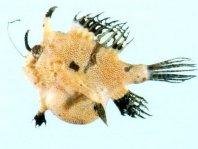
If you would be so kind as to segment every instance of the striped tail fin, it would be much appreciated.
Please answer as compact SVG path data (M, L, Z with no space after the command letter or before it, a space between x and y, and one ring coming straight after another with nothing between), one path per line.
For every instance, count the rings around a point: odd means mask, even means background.
M195 75L190 75L185 73L188 72L197 70L196 68L196 64L194 64L192 60L188 58L184 58L182 57L180 58L176 58L168 60L158 63L150 65L148 65L149 75L149 80L159 81L163 81L173 83L180 83L193 78L197 76Z

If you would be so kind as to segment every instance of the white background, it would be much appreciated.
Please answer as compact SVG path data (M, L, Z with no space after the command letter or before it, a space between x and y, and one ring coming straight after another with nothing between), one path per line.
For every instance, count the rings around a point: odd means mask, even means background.
M15 1L11 0L1 1L0 18L0 148L3 149L46 149L98 149L107 148L122 149L126 148L137 149L198 149L198 144L197 140L198 136L198 102L197 93L198 79L196 78L180 84L171 84L167 83L150 81L143 84L129 86L130 90L139 95L144 97L149 103L150 113L154 115L145 119L134 119L126 116L122 117L113 102L109 102L107 108L107 115L109 126L107 127L99 120L87 125L82 126L69 124L62 121L49 112L46 113L47 125L36 129L32 120L38 109L39 103L39 99L37 91L25 77L23 72L24 58L20 57L8 39L6 28L8 22L16 19L20 19L23 21L10 25L10 32L15 43L23 54L27 54L23 41L25 30L30 29L29 41L31 46L37 44L42 40L42 23L44 15L50 7L55 5L59 7L52 16L52 26L53 30L59 30L65 32L71 27L73 16L81 10L81 14L105 12L103 16L110 16L116 20L127 21L131 31L131 37L135 37L134 41L121 53L121 59L130 63L136 63L151 64L160 61L176 57L187 57L191 58L198 63L198 2L195 0L116 0L87 0L81 1L73 0L69 1L51 0L19 0Z

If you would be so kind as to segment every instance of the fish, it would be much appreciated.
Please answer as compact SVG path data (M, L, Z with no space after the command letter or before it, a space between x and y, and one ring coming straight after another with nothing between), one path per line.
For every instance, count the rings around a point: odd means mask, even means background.
M172 83L180 83L195 77L197 75L186 74L186 72L196 71L196 64L189 58L183 57L179 57L148 65L144 64L131 64L123 61L119 58L119 54L130 44L133 39L128 39L130 32L126 22L122 23L117 20L111 21L110 17L101 18L103 12L95 15L89 14L79 17L79 13L75 15L73 21L74 23L67 32L53 31L50 24L51 18L54 11L57 7L53 6L46 12L43 24L43 38L41 42L31 47L28 42L28 37L30 30L26 31L24 39L26 48L28 52L25 62L24 73L30 81L39 91L40 103L40 107L34 118L36 127L46 123L45 112L48 110L60 119L68 123L77 124L87 124L92 122L99 118L107 125L107 118L105 110L109 100L113 101L120 112L123 116L127 115L133 118L139 117L144 118L152 115L148 113L147 101L142 97L129 90L127 87L129 85L142 83L146 81L160 81Z

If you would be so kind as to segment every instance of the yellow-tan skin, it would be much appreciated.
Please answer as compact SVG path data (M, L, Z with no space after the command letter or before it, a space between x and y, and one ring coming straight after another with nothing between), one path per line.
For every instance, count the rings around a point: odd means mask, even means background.
M30 52L27 57L24 69L27 76L39 90L40 96L40 107L39 112L43 113L47 110L49 110L61 119L67 122L79 124L84 124L89 123L98 118L98 115L94 109L94 103L100 103L105 107L109 98L116 100L124 96L128 91L125 85L136 83L141 83L149 78L148 70L146 65L134 65L128 64L120 60L118 56L118 52L114 49L106 48L95 40L94 34L85 29L76 23L67 33L57 32L52 32L50 25L50 18L45 18L43 26L44 31L43 34L43 40L40 45L41 45L43 51L38 60L36 60ZM90 61L90 57L95 49L97 51L94 56L96 61L87 68L87 66ZM78 71L73 70L69 66L73 60L79 67Z

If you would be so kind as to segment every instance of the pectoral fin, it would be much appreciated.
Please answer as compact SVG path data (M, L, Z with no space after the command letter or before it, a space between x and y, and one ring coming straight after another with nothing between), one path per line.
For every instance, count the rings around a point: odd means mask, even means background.
M142 118L146 118L142 115L145 115L152 116L143 110L146 110L144 109L148 110L147 106L144 104L148 102L144 99L144 98L137 95L128 90L128 91L124 96L119 99L114 100L114 102L120 111L123 116L126 114L134 118L137 116L141 117Z

